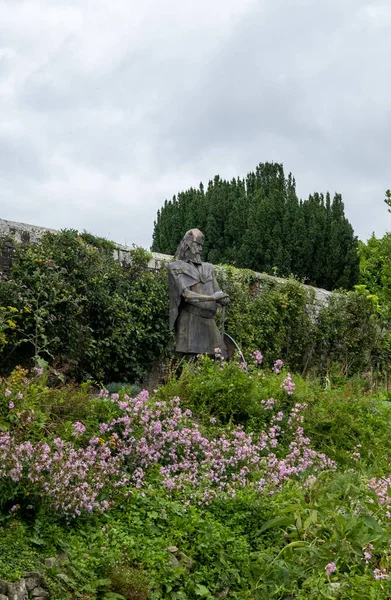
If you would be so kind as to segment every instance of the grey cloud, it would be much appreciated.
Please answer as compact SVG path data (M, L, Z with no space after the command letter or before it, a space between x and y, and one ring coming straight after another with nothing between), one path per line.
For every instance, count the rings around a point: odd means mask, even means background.
M257 0L240 3L226 2L211 6L209 20L206 0L182 5L167 2L167 14L159 13L161 5L151 0L132 6L124 0L117 3L118 16L99 0L90 14L78 2L51 2L45 23L25 23L39 3L17 2L19 22L10 12L15 4L0 1L8 26L3 38L14 53L1 58L0 69L0 175L2 218L32 220L48 226L84 228L117 240L149 245L155 214L166 197L219 173L225 177L243 176L260 161L273 160L281 162L296 176L298 192L303 198L313 191L341 191L346 211L358 234L365 239L374 230L381 236L387 227L387 212L382 203L385 188L391 187L387 153L391 131L391 83L386 76L390 51L391 12L386 2L363 0L291 0ZM18 136L7 134L7 117L19 122Z

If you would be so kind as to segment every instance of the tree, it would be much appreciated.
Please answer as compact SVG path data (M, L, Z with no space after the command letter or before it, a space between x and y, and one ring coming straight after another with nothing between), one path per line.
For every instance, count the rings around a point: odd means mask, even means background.
M285 177L283 165L278 163L260 163L253 172L248 173L244 179L223 180L217 174L205 190L201 183L198 191L192 188L173 197L171 201L166 201L158 213L154 226L152 250L172 254L186 230L197 227L205 233L205 259L215 263L224 263L283 276L294 275L313 285L328 289L341 288L352 289L358 281L359 273L358 243L352 227L345 216L342 197L336 193L332 201L329 194L312 193L307 200L298 200L295 180L291 174Z

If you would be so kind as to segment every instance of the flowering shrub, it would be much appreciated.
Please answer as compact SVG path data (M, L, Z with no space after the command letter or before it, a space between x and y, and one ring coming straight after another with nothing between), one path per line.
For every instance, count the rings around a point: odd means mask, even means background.
M104 511L115 501L132 493L132 489L145 487L152 481L166 489L168 493L178 495L186 502L210 503L218 494L235 495L238 488L252 486L261 493L272 493L281 488L282 483L291 477L335 466L323 453L318 453L312 449L302 427L305 404L296 403L288 413L279 409L278 403L272 398L262 405L265 412L275 411L267 428L257 433L247 432L239 425L213 435L207 434L193 418L191 410L182 408L178 396L166 401L149 397L148 391L143 391L134 398L102 389L100 396L106 403L111 403L117 416L101 424L93 437L86 437L87 427L79 420L71 425L71 439L67 441L58 437L36 443L21 440L15 431L0 432L0 481L9 481L23 486L25 497L46 499L55 509L67 515L78 516L83 512ZM287 453L279 447L279 440L284 431L291 439ZM7 388L2 392L7 399L14 393ZM292 384L284 387L288 395L293 393Z
M246 374L237 366L207 359L185 367L183 380L171 382L157 393L93 390L86 383L80 388L49 389L45 385L45 373L18 370L0 384L0 516L3 522L0 543L0 579L17 580L28 571L41 570L44 559L61 551L61 564L45 573L53 599L67 600L71 597L111 599L115 597L161 600L227 597L279 600L289 597L308 600L329 597L362 600L391 598L391 559L389 527L389 461L385 457L391 453L389 409L374 398L358 398L351 387L323 390L316 384L291 374L295 387L282 385L288 373L269 371L250 360ZM214 401L230 394L226 402L251 403L252 416L243 423L231 417L223 424L223 407ZM195 404L188 388L200 395L204 404ZM331 457L337 459L342 468L336 469Z
M281 387L289 394L287 395L292 395L294 391L295 387L295 383L293 381L290 373L288 373L286 378L285 378L281 384Z

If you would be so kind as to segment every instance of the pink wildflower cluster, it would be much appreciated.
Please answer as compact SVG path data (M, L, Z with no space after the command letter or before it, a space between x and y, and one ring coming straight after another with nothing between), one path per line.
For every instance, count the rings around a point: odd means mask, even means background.
M269 400L261 400L261 404L263 405L265 410L271 410L273 409L275 405L275 400L272 398L267 399Z
M240 487L253 486L261 493L274 493L290 477L327 468L335 468L335 464L324 455L313 451L301 425L305 405L296 404L286 418L281 410L272 416L269 429L258 434L245 432L241 426L210 439L202 433L190 410L183 410L177 397L169 401L150 400L148 392L144 391L133 398L103 391L101 397L117 405L117 417L100 425L100 438L95 437L83 442L66 442L58 438L50 444L43 441L33 445L30 441L21 442L10 432L0 432L0 478L7 478L16 483L20 482L33 492L46 498L56 510L71 516L77 516L84 512L104 511L109 508L108 496L113 501L119 497L126 497L135 488L146 486L149 472L160 474L162 484L170 494L179 495L186 502L209 503L219 494L233 496ZM293 438L287 455L280 459L275 453L282 431L285 420ZM82 436L86 427L78 421L72 427L74 437Z
M254 360L254 364L256 365L260 365L263 359L263 357L262 353L258 350L256 352L255 350L252 354Z
M352 459L356 461L356 462L360 460L361 456L360 450L361 446L361 444L357 444L355 447L353 452L352 453Z
M367 485L374 493L378 504L383 510L387 518L391 518L391 498L389 494L389 490L391 489L391 476L386 477L381 477L377 478L375 477L370 480ZM376 501L371 497L370 502L373 503Z
M86 431L86 427L81 422L77 422L72 425L73 434L76 438L77 437L81 435Z
M389 574L387 572L384 568L378 568L374 569L374 578L377 580L382 580L387 579L389 578Z
M336 572L336 566L335 562L331 562L327 564L325 568L325 573L328 577L329 576L333 573Z
M372 558L372 554L370 552L366 551L364 553L364 559L366 564L370 564L368 563L370 562Z
M278 374L281 372L283 365L283 361L280 359L278 359L274 364L274 365L272 368L273 371L277 374Z
M121 460L112 454L108 446L97 447L98 441L91 440L87 448L76 450L72 444L65 442L58 438L54 440L53 447L43 441L35 445L28 441L19 444L8 431L0 434L0 478L8 477L14 484L22 481L31 489L33 488L48 498L54 508L66 514L77 516L83 511L89 512L106 510L110 504L105 500L99 500L99 495L108 482L116 479L120 473Z
M289 395L293 395L293 393L295 389L295 384L293 381L290 373L288 373L287 376L282 382L280 387L284 389L287 393Z

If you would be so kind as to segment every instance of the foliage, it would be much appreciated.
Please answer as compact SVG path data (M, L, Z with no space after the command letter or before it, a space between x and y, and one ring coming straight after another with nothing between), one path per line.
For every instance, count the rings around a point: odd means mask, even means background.
M316 358L319 372L330 372L333 363L338 364L341 372L346 375L350 375L370 369L383 350L387 337L382 327L383 324L377 309L377 305L373 303L373 299L363 289L358 289L353 292L349 292L345 294L333 294L329 304L320 312L318 320L318 338Z
M261 163L243 179L223 180L218 176L209 182L207 189L201 184L199 188L181 192L170 201L166 201L158 213L154 228L152 250L173 255L186 229L197 227L206 234L205 255L209 262L231 264L240 267L287 277L292 274L315 286L331 289L339 288L352 289L359 277L357 241L351 225L345 216L341 194L335 194L332 200L329 195L315 193L303 201L297 198L295 181L291 174L285 177L282 163Z
M0 349L4 373L20 362L28 366L32 360L39 367L47 361L53 364L53 379L62 380L66 377L92 378L98 381L122 381L126 384L141 379L157 359L171 352L172 338L168 328L168 301L166 271L151 273L146 270L146 253L140 249L134 249L130 266L122 267L115 261L110 244L88 236L88 244L74 231L45 236L40 244L19 252L15 261L14 279L0 283ZM315 305L313 290L294 279L281 282L257 276L254 272L228 267L218 269L219 284L232 298L225 316L225 329L236 341L247 357L256 348L263 347L265 364L271 366L278 355L294 372L328 374L336 364L342 372L351 374L371 369L378 359L385 360L389 355L390 342L383 327L385 317L374 298L362 288L350 293L340 292L334 294L328 306L320 309ZM220 326L222 314L217 318Z
M263 349L264 363L271 367L277 356L293 371L318 376L329 376L334 368L345 374L351 375L371 370L379 361L387 358L390 344L387 332L384 328L384 319L373 296L359 286L352 292L337 291L333 293L324 306L318 306L315 302L314 290L293 279L280 282L257 277L254 272L227 267L218 271L219 284L230 296L232 300L226 315L225 329L234 337L246 356L259 346Z
M314 341L316 325L311 315L313 314L314 298L311 288L305 289L298 281L291 279L283 283L256 279L254 272L238 270L228 267L219 272L218 278L222 288L228 293L232 300L227 315L226 329L247 354L260 346L263 350L266 364L271 366L277 357L282 358L296 373L305 370Z
M168 301L165 272L151 273L146 269L148 254L138 247L131 251L131 263L122 267L113 256L113 244L87 234L78 235L76 231L64 231L58 234L47 233L38 244L18 249L14 263L12 280L0 283L0 304L13 311L12 328L1 327L4 340L1 348L3 365L11 367L19 362L27 364L31 356L37 365L39 358L49 360L57 355L77 361L74 376L81 377L85 374L97 380L116 380L133 381L142 377L156 358L165 352L169 338L167 322ZM9 325L8 316L1 321Z
M391 233L386 233L380 240L373 234L367 243L360 242L359 246L360 266L360 284L364 286L368 293L372 295L374 302L379 301L381 312L387 322L391 317Z
M388 401L362 392L363 381L352 382L341 376L326 386L295 376L289 378L280 361L275 361L274 371L264 366L260 352L256 352L244 372L238 364L205 358L187 366L152 398L144 394L132 399L120 392L95 394L89 383L80 387L47 388L47 373L38 367L30 374L19 368L1 385L0 406L3 429L20 443L46 443L49 447L72 443L75 452L88 450L91 438L99 437L114 459L122 453L124 439L131 451L121 469L129 477L141 457L146 478L129 481L121 491L109 477L104 483L111 505L105 513L97 512L69 520L60 506L54 511L40 493L31 494L35 482L24 478L1 490L0 525L0 577L11 581L34 569L43 573L53 598L64 600L79 597L88 600L188 600L222 598L241 600L271 600L335 598L347 600L387 599L391 595L390 512L390 475L391 439ZM239 475L230 495L221 483L215 486L209 472L222 475L223 456L229 459L229 473ZM201 502L192 477L194 462L200 463L196 485L216 492ZM323 452L337 461L337 469L316 469L316 461ZM304 457L303 469L290 469L289 446ZM203 484L199 476L210 452L213 456ZM269 449L264 453L256 441L267 433ZM180 486L170 489L165 470L176 465L169 477ZM290 446L299 428L304 445ZM251 462L257 457L268 457L261 469ZM57 557L54 567L44 566L45 557ZM126 417L131 419L132 429L125 438ZM266 467L266 484L259 485L261 472ZM227 453L227 446L236 440L236 451ZM49 492L52 476L48 469L46 473ZM305 464L311 454L315 460L311 466ZM182 393L181 404L172 394ZM71 479L70 497L76 492ZM296 421L291 431L289 419ZM92 465L88 478L96 471ZM0 447L4 452L4 435Z
M209 503L219 494L234 495L239 487L254 486L261 493L278 489L288 477L299 476L309 470L320 470L333 465L324 454L318 454L310 448L300 425L305 404L295 403L283 412L284 402L279 408L278 413L258 424L258 432L246 434L239 425L218 435L211 436L200 428L189 409L183 410L178 397L156 401L144 390L134 398L102 390L99 400L113 408L105 411L110 418L98 424L95 419L65 423L60 436L41 438L39 428L48 428L42 409L47 391L24 377L23 371L17 370L3 391L3 431L0 435L0 503L28 506L34 511L43 506L72 517L106 511L114 504L126 500L132 487L138 489L145 486L151 474L169 495L182 497L186 503L194 502ZM290 396L295 386L289 377L280 384L282 396ZM269 413L277 401L270 399L267 406L260 402L260 410ZM279 449L279 439L284 432L287 441L284 448ZM238 376L241 369L234 364ZM224 362L220 368L225 370Z
M46 234L38 245L17 250L12 280L0 282L0 355L3 375L9 373L16 364L43 366L47 363L52 365L51 386L70 379L81 380L91 378L99 382L121 382L126 386L142 382L143 378L162 357L171 356L173 345L172 333L168 329L168 299L166 270L151 273L146 267L148 256L141 248L133 248L130 265L120 265L113 255L113 243L85 234L79 235L73 231L65 231L58 234ZM227 266L218 269L219 284L231 297L230 305L225 311L225 329L237 342L247 357L258 347L263 348L265 364L271 367L276 357L280 357L291 370L304 374L329 375L334 368L351 375L365 370L386 371L391 347L391 340L387 332L386 296L388 292L385 278L382 302L361 285L353 292L335 292L327 307L317 307L313 289L292 278L284 281L257 275L252 271ZM222 314L218 314L218 325L222 326ZM375 272L378 265L374 264L368 271Z

